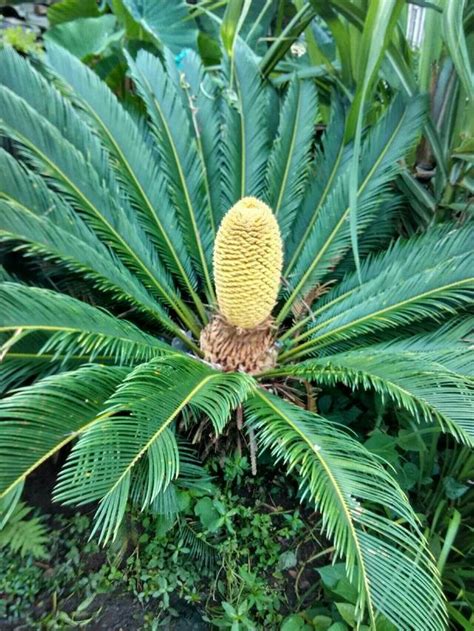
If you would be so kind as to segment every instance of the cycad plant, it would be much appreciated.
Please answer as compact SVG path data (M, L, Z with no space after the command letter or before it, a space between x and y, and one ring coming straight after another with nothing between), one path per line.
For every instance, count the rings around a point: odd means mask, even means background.
M358 589L358 614L373 626L381 613L402 629L445 629L445 608L437 572L413 509L384 462L367 450L357 436L318 413L317 391L336 384L375 391L418 420L437 424L468 444L474 431L468 349L462 341L470 325L465 311L473 288L472 225L442 225L414 239L390 241L398 202L390 186L402 159L415 140L425 110L422 102L396 100L380 121L364 133L358 177L357 224L361 267L356 273L351 252L349 183L352 147L344 143L345 105L334 96L332 119L321 140L316 132L318 105L313 83L294 80L282 96L261 79L254 54L240 44L214 75L205 72L192 51L176 60L166 50L160 59L145 51L127 59L136 95L134 109L126 109L92 71L62 49L51 46L45 59L30 63L8 49L0 54L0 122L19 160L0 152L1 237L11 250L18 249L42 264L35 287L11 268L0 286L0 325L4 340L0 373L4 389L23 384L0 401L0 483L5 517L12 511L28 475L66 446L73 446L58 477L54 498L66 504L98 503L95 528L104 542L115 535L130 501L145 509L168 500L176 485L194 484L198 472L187 441L205 417L217 435L234 423L277 463L281 463L299 480L302 499L320 510L324 530Z

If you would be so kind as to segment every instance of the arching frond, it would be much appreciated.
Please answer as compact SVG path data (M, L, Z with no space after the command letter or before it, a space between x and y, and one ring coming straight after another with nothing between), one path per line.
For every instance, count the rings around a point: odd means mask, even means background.
M0 397L10 389L19 387L26 383L32 383L36 380L66 369L68 364L65 359L54 360L53 355L39 354L46 341L48 340L48 336L42 333L37 334L29 333L23 337L22 331L17 331L12 335L8 332L0 335ZM79 361L87 361L87 357L83 356Z
M363 231L373 220L387 187L400 167L398 163L414 142L424 113L424 105L417 99L405 105L401 99L397 99L387 112L367 135L362 152L357 203L357 226L359 231ZM277 318L277 322L282 322L291 309L293 303L325 276L328 271L332 268L351 247L350 225L348 220L351 206L349 198L350 170L336 182L333 190L322 207L304 244L297 262L291 272L285 271L288 287L288 297Z
M315 125L317 121L317 92L313 83L309 81L299 81L295 78L290 84L280 112L278 134L269 156L266 177L267 202L274 212L278 220L283 239L287 236L301 201L307 179L311 147L315 133Z
M158 142L161 165L167 176L170 191L188 250L202 276L208 294L212 298L214 294L211 278L212 238L212 216L210 202L205 190L202 160L190 129L188 117L174 85L166 73L160 60L151 54L143 50L138 53L135 61L128 57L131 72L146 106Z
M474 227L471 223L463 226L448 223L435 226L429 231L409 239L400 238L394 241L386 251L369 256L361 263L360 276L363 286L373 294L392 289L396 283L409 279L416 274L430 269L444 260L447 268L452 257L462 257L470 254L474 237ZM310 322L315 322L337 315L340 311L339 303L358 293L361 288L358 273L353 272L348 274L325 294L320 297L316 306L305 318L296 323L281 338L286 339ZM296 339L304 339L310 336L311 326L307 330ZM434 250L438 256L433 257Z
M448 260L453 257L468 255L472 250L472 245L474 238L474 226L471 222L461 226L450 222L434 226L428 231L408 239L400 237L392 242L386 251L371 255L362 262L360 271L362 282L378 281L371 286L374 294L397 281L408 279L415 274L431 268L441 260ZM322 297L318 307L334 302L341 297L359 289L360 283L357 273L350 273L328 293ZM435 250L437 257L432 257Z
M317 152L316 159L310 167L310 174L307 187L299 210L286 240L285 247L285 264L284 275L289 276L297 262L308 237L321 210L332 190L341 172L341 168L348 160L347 152L344 148L344 136L345 120L343 106L339 99L335 98L332 106L331 117Z
M48 377L30 386L20 389L10 396L0 400L0 497L4 497L42 463L74 439L91 425L104 404L127 374L130 369L95 365L86 366L74 371Z
M247 196L263 197L266 168L270 143L268 117L269 109L266 88L258 66L258 61L254 54L243 41L238 40L235 45L232 60L226 60L226 71L228 86L223 96L222 173L223 208L228 209L241 198Z
M83 109L91 124L100 135L117 165L117 176L126 182L132 198L136 203L138 215L144 228L158 248L163 259L181 283L194 295L196 280L173 210L168 194L166 181L159 167L158 156L154 154L145 130L140 127L128 112L124 109L108 86L91 70L63 48L49 44L47 60L49 65L65 84L70 92L69 96Z
M465 364L473 364L472 350L457 348L455 352L447 353L446 349L423 351L423 347L407 350L407 343L403 341L398 344L394 342L384 348L376 346L311 360L283 369L282 374L298 376L321 384L334 385L340 382L354 389L359 387L376 391L384 399L391 399L397 406L410 412L414 418L423 421L437 420L443 429L450 432L460 440L474 446L474 371L470 377L455 373L444 365L445 358L454 355L456 361Z
M212 487L210 483L211 478L204 467L200 465L195 453L176 435L177 441L169 439L169 449L179 451L175 458L179 461L179 478L170 474L171 470L159 472L165 462L159 458L160 452L155 446L135 465L131 481L130 498L134 503L143 508L149 506L153 513L169 517L176 516L180 511L180 505L177 493L178 488L193 489L208 493Z
M220 145L221 137L219 105L220 101L217 85L205 70L197 54L190 50L186 54L179 67L179 75L184 79L181 83L185 92L198 147L203 157L204 179L207 193L211 203L213 231L215 233L227 208L222 208L221 189L221 180Z
M24 481L22 480L12 486L9 491L4 494L0 499L0 530L2 530L12 515L20 500L24 485Z
M343 340L354 339L358 336L401 326L425 319L441 319L453 314L471 300L474 289L474 251L464 255L455 256L442 261L433 261L433 266L398 282L396 277L384 277L384 286L374 293L374 283L377 287L378 278L363 284L356 291L345 294L338 302L324 312L295 342L295 347L281 356L285 361L289 358L313 353L319 349Z
M89 126L85 125L79 114L73 108L60 94L33 66L28 60L9 47L0 50L0 84L27 103L35 112L55 126L60 134L92 163L97 169L101 169L104 159L100 143ZM4 124L8 124L7 118Z
M205 364L179 355L142 364L132 371L122 385L107 402L96 423L81 439L73 450L59 478L56 494L58 500L68 503L83 503L100 500L97 518L102 540L107 540L116 533L125 509L124 496L128 494L130 478L136 464L146 455L149 465L147 490L143 499L147 506L179 473L179 453L173 431L175 421L187 407L208 415L217 431L221 431L232 410L244 400L251 386L252 380L244 374L227 374L214 371Z
M196 330L194 318L173 287L147 236L142 229L108 166L107 156L86 124L79 118L70 105L28 65L28 74L14 88L0 86L0 101L2 112L1 124L19 144L24 155L42 170L51 176L64 193L71 197L76 208L83 213L100 237L112 245L120 257L142 280L148 288L173 308L183 321ZM18 96L16 91L27 98L30 93L27 89L19 89L27 79L35 77L38 91L31 104ZM78 136L91 139L89 144L82 146L85 141L75 146L76 131ZM37 105L38 97L49 104L48 108Z
M49 290L8 282L0 283L0 332L19 331L23 333L43 331L54 335L39 353L54 349L66 357L70 354L90 354L92 359L101 351L108 348L108 354L124 361L131 355L136 361L140 358L148 359L159 354L170 352L170 346L145 333L129 322L121 320L102 310L65 295Z
M365 260L370 256L383 250L389 247L398 228L403 204L403 197L391 191L389 193L380 196L380 205L374 218L364 230L358 238L358 250L361 264ZM342 279L356 269L356 265L353 251L349 250L336 267L329 270L326 278L330 281L339 284Z
M118 258L62 199L46 187L43 180L27 170L4 151L0 151L0 238L24 242L28 251L42 254L45 259L53 259L71 270L81 272L85 278L89 278L98 289L111 293L115 298L129 303L163 325L171 331L176 331L176 324L133 274L122 263ZM9 203L1 202L3 196Z
M313 502L322 515L324 532L334 543L338 555L345 557L347 573L356 582L358 590L357 612L361 616L366 610L373 625L378 610L399 627L421 631L444 630L446 615L440 580L407 499L394 480L384 469L381 463L355 439L322 417L308 412L259 389L246 404L248 423L255 430L259 444L298 475L304 497ZM384 514L386 509L400 518L391 522Z

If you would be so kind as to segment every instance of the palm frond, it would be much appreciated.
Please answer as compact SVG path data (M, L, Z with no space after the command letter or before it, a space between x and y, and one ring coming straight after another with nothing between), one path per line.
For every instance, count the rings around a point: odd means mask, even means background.
M95 529L101 531L100 538L104 541L114 536L122 518L130 486L130 478L136 464L145 456L148 460L148 482L143 498L143 506L149 505L179 473L179 452L173 430L175 421L187 406L209 416L217 432L221 432L232 410L242 402L251 387L252 380L244 374L227 374L214 371L205 364L177 354L168 361L157 358L134 369L105 405L95 425L80 440L69 457L60 475L55 494L57 499L66 503L83 503L100 500Z
M112 245L119 256L142 280L150 290L157 293L161 300L173 307L183 320L197 331L192 315L175 290L149 239L138 222L136 216L109 168L107 154L87 125L82 121L69 103L25 61L19 79L13 86L8 82L0 88L0 102L2 110L1 125L20 146L22 153L42 171L47 173L66 195L70 196L75 206L86 218L100 237ZM36 87L32 91L30 81Z
M188 251L202 276L207 293L211 299L215 296L211 280L212 238L212 213L204 182L204 170L201 156L190 128L188 116L174 84L167 74L160 60L152 54L142 50L138 54L135 61L128 55L128 62L139 92L145 103L157 140L162 168L166 174L172 199L177 212L181 228Z
M394 480L384 469L379 460L365 449L358 441L322 417L306 411L259 389L246 404L248 422L256 433L260 445L298 474L304 498L312 502L322 514L324 531L334 543L338 555L345 557L346 568L349 578L355 580L358 588L357 614L361 617L366 609L374 628L376 612L380 612L399 627L420 631L445 629L446 615L440 580L407 499ZM383 513L387 510L399 518L391 522Z
M474 339L474 315L465 314L451 318L441 326L431 327L429 331L425 331L377 344L376 348L385 349L389 351L393 349L406 351L415 354L420 353L432 359L445 368L455 373L469 377L474 377L474 355L472 351L472 343Z
M298 376L321 384L330 385L341 383L354 389L358 388L371 389L379 393L382 399L391 399L398 407L406 409L416 420L430 422L436 420L445 431L449 431L458 439L474 446L474 373L469 378L446 368L444 360L451 357L465 366L469 363L473 364L472 350L468 348L446 349L432 350L426 353L419 339L417 347L407 350L407 341L394 342L384 347L375 346L310 360L282 370L282 374Z
M310 312L308 316L298 322L281 337L285 339L309 322L320 320L322 313L329 312L329 318L339 312L338 304L360 289L360 279L364 285L370 284L371 294L376 294L403 280L407 280L416 274L430 269L436 264L444 260L447 264L451 258L469 255L472 250L472 244L474 237L474 226L468 223L464 227L451 223L445 223L434 227L427 232L409 239L399 238L393 241L388 249L380 253L371 254L361 263L360 276L355 273L349 273L336 285L319 299L317 307ZM303 333L298 339L304 339L309 334ZM432 257L434 250L437 254L436 258Z
M83 366L77 370L47 377L30 386L21 389L0 401L0 497L4 497L47 459L73 440L93 422L106 401L130 370L126 368L99 366Z
M314 138L318 111L317 92L313 83L309 81L299 81L295 78L290 84L281 109L277 138L270 153L266 175L267 185L267 202L273 210L278 220L283 240L287 236L293 220L301 202L308 174L308 166L312 142Z
M170 270L187 289L195 297L196 278L179 229L176 223L172 206L167 191L167 183L160 170L158 156L154 154L144 128L138 124L119 102L114 94L94 72L63 48L49 44L47 59L48 65L64 83L71 99L83 109L91 124L100 135L117 165L117 176L124 179L136 208L143 227L157 247L160 253Z
M472 245L474 238L474 226L471 222L463 226L451 222L434 226L427 232L406 239L401 237L393 241L385 252L369 255L361 265L361 277L364 284L370 281L378 281L372 285L373 292L377 293L386 288L387 284L409 279L413 275L430 269L442 260L449 261L452 257L467 256L472 250ZM350 273L336 287L323 297L321 304L329 304L358 289L360 284L357 274ZM432 257L435 250L437 257Z
M399 168L398 162L405 154L415 140L424 114L424 106L421 100L413 100L406 106L401 99L396 99L385 115L367 135L362 152L357 205L357 229L361 233L372 221L387 192L387 188ZM330 269L334 267L351 246L351 232L348 219L351 205L349 200L350 178L350 170L337 181L331 194L323 205L305 242L297 263L291 273L285 272L288 285L288 297L277 318L281 323L289 312L294 301L321 280Z
M341 172L341 169L348 159L347 151L344 147L344 133L345 123L344 110L341 102L336 96L333 101L330 121L322 138L321 144L318 148L316 158L310 169L309 181L299 210L296 216L285 244L285 262L284 275L289 276L298 260L309 235L320 212Z
M22 285L15 283L5 282L0 284L0 332L10 332L19 331L25 333L42 331L53 335L38 353L41 354L53 349L66 358L71 354L89 354L92 360L106 348L109 355L119 361L126 363L130 355L136 361L150 358L159 354L171 352L170 346L143 332L131 323L117 318L102 310L65 295L50 290Z
M54 125L62 136L93 163L96 168L100 168L103 162L103 157L100 143L90 127L85 125L79 114L71 106L59 93L33 66L27 59L23 57L12 48L7 47L0 50L0 85L7 89L26 102L38 115L43 117ZM3 122L8 125L8 119Z
M52 361L53 355L41 355L30 352L24 352L10 351L1 359L0 366L0 397L13 387L17 387L28 381L30 381L45 377L51 374L64 369L64 362L60 360L58 361ZM84 357L84 360L88 358Z
M0 496L0 529L1 531L8 522L19 502L24 488L24 480L20 480L12 486L11 486L9 491Z
M379 252L389 247L399 226L399 222L403 205L403 199L400 195L390 192L389 194L381 196L381 203L373 220L371 221L358 238L358 248L361 265L369 256ZM338 286L344 277L353 272L356 268L354 253L350 249L341 261L334 269L330 269L327 275L327 280L338 281Z
M67 268L82 273L84 277L90 279L97 288L112 294L118 300L127 302L138 310L144 312L151 318L159 322L170 331L176 331L176 324L133 274L129 271L112 251L108 249L66 202L46 187L43 180L31 172L5 152L0 149L0 238L24 242L26 250L41 254L45 260L51 259L62 264ZM2 203L1 198L6 199L8 203Z
M169 440L169 448L174 452L177 448L179 452L176 456L176 462L179 458L179 477L175 478L168 471L157 475L152 471L155 465L162 466L159 462L159 450L155 448L152 453L145 455L134 467L131 483L130 496L133 502L143 508L149 506L153 513L169 518L176 517L181 509L177 490L181 488L198 490L202 492L210 492L210 477L206 470L199 463L194 452L176 434L176 441ZM157 483L160 488L156 489Z
M473 266L474 254L466 238L470 232L458 232L458 240L453 233L444 260L433 256L433 252L421 251L418 259L419 269L402 264L397 267L387 266L386 271L357 288L349 289L354 281L351 277L345 285L345 292L319 312L316 322L294 340L295 348L282 355L283 359L309 353L342 340L347 340L365 334L369 334L389 328L398 327L426 319L439 320L453 314L469 302L474 288ZM411 252L416 260L416 242ZM380 258L375 258L375 267L380 263ZM449 250L455 255L450 256Z
M38 355L49 337L42 333L29 333L23 336L22 332L12 334L8 333L0 334L0 396L13 387L19 387L27 382L32 383L38 378L42 378L59 371L63 371L67 365L66 360L53 360L53 355ZM83 356L79 361L87 361L87 357Z
M216 82L212 78L205 70L197 54L190 50L186 54L180 65L179 73L183 80L187 101L194 127L196 141L203 157L204 179L207 193L211 203L212 213L212 228L214 234L217 229L224 214L227 209L222 207L221 186L220 142L221 138L219 105L220 101Z
M269 136L268 111L268 95L258 65L258 61L254 54L242 40L236 41L232 60L226 60L225 74L228 87L223 96L222 173L223 208L228 209L244 196L263 197L269 145L271 140Z

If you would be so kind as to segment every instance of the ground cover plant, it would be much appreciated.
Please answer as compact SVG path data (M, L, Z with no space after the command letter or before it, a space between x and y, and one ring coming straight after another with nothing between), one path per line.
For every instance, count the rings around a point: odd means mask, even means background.
M88 541L92 519L86 514L45 516L44 509L41 525L48 542L47 549L38 545L38 536L30 536L28 553L7 552L1 559L2 576L0 605L3 617L13 628L20 623L29 627L54 628L86 627L93 624L97 628L169 628L185 628L186 623L197 629L207 629L209 621L230 629L240 607L249 626L279 627L284 623L299 597L304 604L308 587L307 574L314 562L308 557L303 560L302 549L319 552L314 555L322 567L327 564L333 548L321 549L317 533L319 517L310 510L304 514L293 508L297 485L264 469L266 476L249 476L250 466L246 456L236 456L228 460L219 481L220 491L213 483L205 493L182 492L180 498L183 508L178 525L164 515L136 514L124 524L114 545L104 549L95 541ZM330 619L340 619L335 609L322 612ZM258 499L262 492L271 504L264 504ZM222 468L220 464L211 460L209 469ZM13 519L14 527L20 531L19 520ZM220 509L217 520L215 506Z
M393 239L399 199L392 185L403 158L415 144L426 116L425 100L397 97L378 122L361 131L359 147L345 137L347 116L345 100L334 94L329 124L322 138L317 130L318 100L313 82L295 79L280 93L262 78L257 57L239 40L216 72L206 74L195 52L176 57L165 48L161 58L143 50L127 57L130 77L141 106L128 111L90 69L61 48L50 45L46 57L31 64L7 48L0 53L0 97L3 133L11 140L16 158L3 150L0 155L0 233L10 252L22 252L32 271L28 278L6 264L0 289L0 327L4 337L0 373L4 391L26 384L0 401L0 480L5 522L14 516L25 480L39 465L73 445L60 473L54 495L59 502L76 505L98 504L92 533L103 543L117 538L129 505L170 515L178 514L180 492L208 485L208 475L200 464L217 442L245 446L253 470L263 455L298 479L301 500L321 513L321 528L357 591L352 616L374 627L386 618L399 628L444 629L446 614L439 573L417 516L394 472L356 434L323 409L322 394L338 388L376 393L381 409L390 402L412 427L450 434L460 443L473 444L471 357L467 338L472 325L468 312L473 286L472 224L448 222L410 239ZM353 221L354 150L361 151L356 174L356 225ZM247 610L229 605L226 616L245 615ZM358 256L352 254L356 236Z

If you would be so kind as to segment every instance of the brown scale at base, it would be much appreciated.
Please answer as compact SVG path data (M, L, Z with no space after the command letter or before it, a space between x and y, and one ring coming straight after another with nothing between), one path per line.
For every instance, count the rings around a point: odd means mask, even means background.
M250 374L257 374L270 369L276 365L277 352L275 345L275 329L271 316L258 326L252 329L245 329L233 326L226 321L221 314L217 314L201 332L200 343L205 360L226 372L237 371L246 372Z

